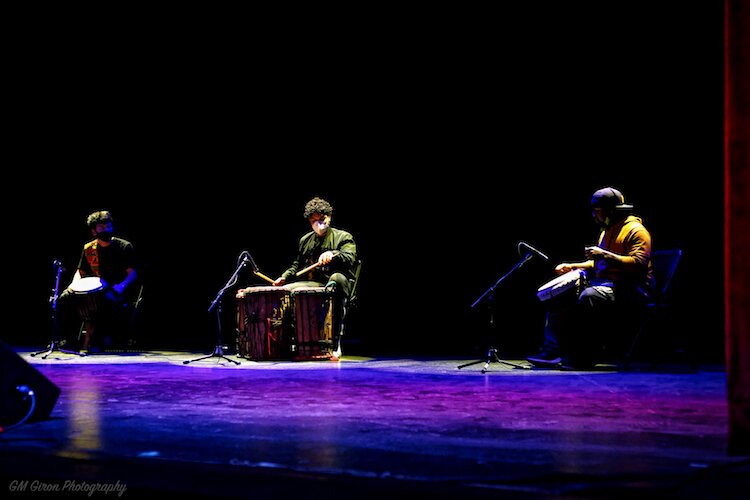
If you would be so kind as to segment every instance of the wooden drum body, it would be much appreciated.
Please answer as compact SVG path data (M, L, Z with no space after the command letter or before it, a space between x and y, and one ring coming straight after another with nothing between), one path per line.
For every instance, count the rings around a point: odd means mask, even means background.
M294 311L294 334L291 347L293 354L293 359L300 360L323 360L332 358L334 349L333 334L333 310L334 306L333 293L322 287L298 287L291 290L291 300Z
M84 321L93 321L95 318L103 300L106 288L106 283L99 277L90 276L81 278L71 283L70 289L76 299L77 308L81 319Z
M290 291L284 287L260 286L246 289L242 297L238 299L238 355L252 360L267 360L292 359L292 354L290 343L291 332L289 327L290 301Z

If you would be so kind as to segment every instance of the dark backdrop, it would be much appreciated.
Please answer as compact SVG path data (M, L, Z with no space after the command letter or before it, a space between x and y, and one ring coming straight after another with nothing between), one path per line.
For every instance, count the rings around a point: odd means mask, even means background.
M234 270L239 252L249 250L265 274L275 277L291 262L298 237L310 227L301 215L304 203L315 194L328 198L335 207L333 225L354 233L364 262L360 303L350 337L353 352L478 353L490 342L516 354L537 348L544 318L534 290L553 277L552 265L534 260L502 284L491 304L497 324L488 332L486 306L472 310L469 305L520 259L515 246L520 239L536 246L555 261L582 259L582 249L597 235L587 205L592 191L609 184L621 189L653 233L654 249L680 247L686 252L676 283L677 329L706 359L722 357L722 149L721 8L679 6L643 10L508 11L489 20L481 13L439 17L432 22L389 30L349 28L345 41L323 32L308 44L209 51L188 36L174 48L115 45L107 52L89 45L77 55L52 48L44 56L47 72L33 58L19 58L15 79L15 127L9 139L14 148L3 204L10 293L3 336L9 342L43 345L49 334L47 301L56 257L67 265L66 284L88 234L83 221L91 210L111 209L118 234L134 242L138 250L146 283L141 340L148 347L210 350L216 343L216 324L207 306ZM224 297L224 343L232 343L234 298ZM242 275L242 285L264 284L250 275Z

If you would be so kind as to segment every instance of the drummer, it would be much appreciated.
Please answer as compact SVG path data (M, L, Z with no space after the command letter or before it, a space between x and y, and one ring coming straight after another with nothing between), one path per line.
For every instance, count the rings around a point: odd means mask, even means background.
M113 236L114 232L111 213L107 211L96 211L87 216L86 223L94 239L84 245L77 268L68 289L61 295L60 299L67 302L74 293L80 280L85 277L100 277L104 287L103 294L104 298L95 309L79 308L81 319L84 323L85 334L80 347L83 352L93 347L100 348L105 341L105 335L110 335L109 340L125 340L115 338L115 328L122 323L116 315L123 310L123 305L127 302L137 276L134 249L132 242Z
M596 362L598 348L604 340L601 335L612 329L613 325L626 323L629 316L635 315L650 298L654 284L651 260L651 236L639 217L632 215L633 206L625 203L624 195L615 188L607 187L595 191L591 200L592 216L601 230L597 245L584 248L586 260L581 262L563 263L556 266L555 271L559 276L575 270L584 270L589 278L587 286L581 290L576 300L569 302L549 299L544 332L544 343L539 354L526 359L534 365L541 367L566 367L582 369L592 368Z
M306 203L303 214L310 225L311 231L302 236L299 241L296 257L290 266L273 282L273 286L285 286L292 290L296 287L326 287L332 290L337 300L334 309L333 331L334 341L338 346L337 351L340 356L340 345L339 340L341 324L345 313L346 303L351 291L351 282L354 278L354 269L357 258L357 249L353 236L348 232L331 226L333 207L326 199L315 197Z

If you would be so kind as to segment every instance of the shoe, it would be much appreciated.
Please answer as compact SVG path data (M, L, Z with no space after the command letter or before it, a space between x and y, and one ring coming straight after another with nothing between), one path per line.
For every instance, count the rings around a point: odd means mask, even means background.
M335 360L340 360L343 354L342 349L341 341L339 338L338 343L338 345L335 351L332 352L332 359Z
M552 351L542 351L541 353L535 356L531 356L526 358L527 361L533 365L539 367L554 367L561 363L562 359L560 355L556 352Z

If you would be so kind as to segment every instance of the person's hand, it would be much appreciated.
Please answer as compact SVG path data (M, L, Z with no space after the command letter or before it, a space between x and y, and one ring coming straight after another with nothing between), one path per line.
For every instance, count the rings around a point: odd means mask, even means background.
M245 289L238 289L236 293L236 298L239 299L244 298L246 293L248 289L247 288Z
M273 282L273 286L282 286L286 283L286 279L283 277L279 277Z
M322 253L319 257L318 261L319 263L324 265L330 263L334 256L333 252L331 251L327 251Z
M587 258L596 260L601 259L607 257L612 257L615 255L610 252L597 246L590 246L585 248L585 254Z
M555 272L559 275L560 275L564 274L573 270L573 268L571 264L567 263L560 263L562 264L558 264L555 268Z

